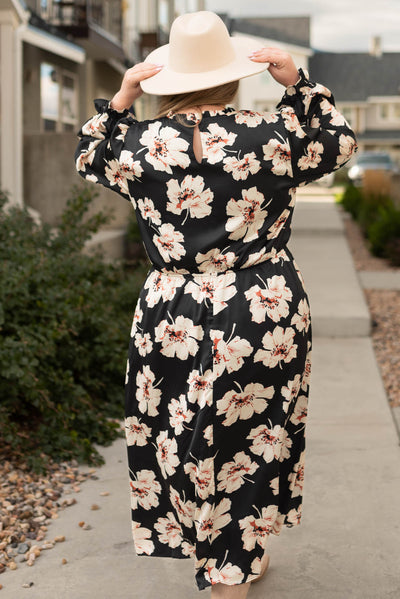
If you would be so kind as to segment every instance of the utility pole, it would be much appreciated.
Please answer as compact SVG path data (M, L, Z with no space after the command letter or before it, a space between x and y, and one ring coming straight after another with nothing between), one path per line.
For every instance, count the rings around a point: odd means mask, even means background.
M205 0L197 0L197 11L202 11L206 10L205 5Z

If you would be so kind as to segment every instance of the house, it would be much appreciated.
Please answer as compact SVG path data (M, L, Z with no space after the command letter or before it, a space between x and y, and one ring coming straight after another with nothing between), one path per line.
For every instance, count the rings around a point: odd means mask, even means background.
M10 201L16 204L26 204L38 212L44 221L56 226L73 184L83 183L74 166L74 152L77 142L77 133L82 123L94 113L93 99L100 97L111 98L119 87L124 73L133 62L123 47L123 18L120 0L25 0L0 0L1 86L0 143L1 160L0 181L1 189L9 193ZM127 214L131 208L127 202L115 202L115 194L98 186L100 196L95 209L112 204L117 211L108 238L118 237L120 247ZM122 249L118 247L114 250L118 255Z
M223 15L232 36L246 36L254 39L255 45L274 46L284 50L292 55L298 67L308 68L309 60L313 53L310 47L310 34L311 20L309 16L299 17L237 18L231 19ZM271 76L267 70L259 75L253 76L243 81L239 88L237 107L261 111L273 111L283 94L283 88Z
M332 90L338 107L355 130L361 151L381 151L388 152L400 165L400 53L382 53L378 46L372 53L342 53L320 52L316 51L310 59L310 71L313 79L322 83Z

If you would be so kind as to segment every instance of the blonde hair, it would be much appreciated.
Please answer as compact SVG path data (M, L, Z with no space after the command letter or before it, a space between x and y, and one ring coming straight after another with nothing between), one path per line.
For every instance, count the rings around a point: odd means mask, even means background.
M239 81L238 80L211 88L182 94L168 95L160 96L158 111L156 118L164 117L170 112L179 114L179 112L187 109L206 104L217 105L225 105L232 102L239 88Z

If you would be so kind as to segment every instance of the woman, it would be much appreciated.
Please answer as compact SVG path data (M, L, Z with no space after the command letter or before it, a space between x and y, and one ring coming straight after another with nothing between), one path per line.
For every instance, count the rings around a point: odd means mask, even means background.
M287 53L270 47L253 50L253 41L230 37L221 19L211 12L182 15L173 23L169 44L154 51L146 61L127 70L120 89L111 101L95 100L96 114L81 128L75 158L78 172L85 178L111 188L133 204L147 253L153 266L142 289L134 315L127 367L125 417L130 479L133 536L137 554L181 558L194 557L198 589L212 585L211 598L245 598L251 582L258 580L268 567L267 537L300 523L304 467L305 429L310 371L311 333L309 307L300 273L287 246L297 186L315 180L347 163L356 146L353 132L335 108L332 95L324 86L313 84ZM259 113L229 108L241 78L266 70L287 89L275 113ZM157 118L139 122L128 109L144 91L162 96Z

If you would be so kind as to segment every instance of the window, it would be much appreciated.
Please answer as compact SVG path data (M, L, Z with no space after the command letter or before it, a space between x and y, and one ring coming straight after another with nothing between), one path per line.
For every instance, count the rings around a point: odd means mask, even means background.
M41 115L44 131L55 131L57 127L57 122L59 119L59 84L57 78L57 72L55 67L47 63L41 63L40 71Z
M389 118L390 113L389 108L390 108L389 104L379 104L378 107L379 120L388 120Z
M340 111L350 126L353 126L353 122L352 124L353 118L353 108L350 106L343 106Z
M77 82L76 75L51 64L43 62L40 67L40 78L41 110L42 130L58 132L67 131L73 131L77 124Z
M395 104L394 107L394 117L398 122L400 119L400 104Z

